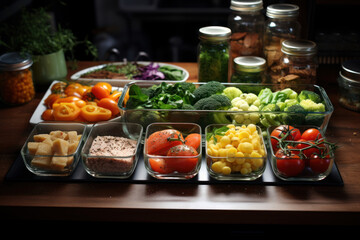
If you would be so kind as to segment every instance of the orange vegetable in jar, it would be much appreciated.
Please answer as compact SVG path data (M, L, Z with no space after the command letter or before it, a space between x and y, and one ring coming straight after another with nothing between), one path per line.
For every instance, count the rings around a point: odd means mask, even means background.
M91 122L104 121L109 120L112 116L112 112L108 109L102 107L91 105L85 105L85 106L81 108L81 117L85 119L86 121Z
M60 121L71 121L77 119L80 114L81 110L74 102L61 102L63 103L55 104L55 106L53 108L53 115L55 120Z
M120 110L117 104L117 102L110 98L103 98L96 104L100 107L102 107L108 109L112 112L112 116L116 116L120 114Z
M98 83L94 85L91 89L92 94L98 99L106 98L109 97L112 89L112 87L109 83L103 82L98 82Z

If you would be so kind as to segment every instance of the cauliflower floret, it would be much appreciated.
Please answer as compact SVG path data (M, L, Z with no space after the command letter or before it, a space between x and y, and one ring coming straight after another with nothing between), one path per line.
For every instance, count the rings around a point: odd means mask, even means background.
M240 96L242 93L242 92L239 88L235 87L227 87L223 90L222 94L226 96L231 100L235 98Z
M247 95L246 93L246 99L245 99L249 105L253 104L257 99L258 101L258 99L257 95L256 95L252 93L248 93Z
M256 113L259 111L260 101L256 95L252 93L243 93L238 97L234 98L231 102L233 107L229 109L232 111L244 111L257 112L255 113L235 113L232 115L233 123L236 124L245 124L245 125L253 123L254 124L258 123L260 121L260 117L259 113Z
M232 106L242 110L245 111L247 111L249 107L249 105L245 100L240 97L238 97L234 98L231 102Z

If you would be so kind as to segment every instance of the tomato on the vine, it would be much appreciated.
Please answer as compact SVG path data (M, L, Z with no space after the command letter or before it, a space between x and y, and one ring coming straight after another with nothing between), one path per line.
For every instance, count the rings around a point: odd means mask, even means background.
M147 154L154 155L166 156L170 148L174 146L183 144L184 140L184 138L181 133L177 130L173 129L167 129L159 131L153 133L148 137L146 146L147 148L146 150Z
M197 133L192 133L188 135L185 138L185 144L192 147L196 150L199 148L201 141L201 135Z
M299 140L301 138L301 134L300 130L289 125L279 125L281 126L277 126L271 133L271 143L274 151L275 153L278 148L278 140L272 137L280 138L285 137L286 133L287 134L289 135L286 137L286 140L290 140L295 141Z
M161 158L149 158L149 163L152 170L161 174L167 174L173 172L173 169L170 169L165 163L165 159Z
M196 157L192 158L188 156L197 156L198 154L196 150L193 147L183 144L172 147L168 150L167 156L174 156L174 158L167 158L166 161L166 166L171 169L180 173L185 173L190 172L194 170L198 162L198 158Z
M314 172L319 174L325 172L329 167L331 160L329 155L322 157L318 154L312 154L310 160L310 167L312 170Z
M315 141L316 140L323 138L319 130L315 128L310 128L306 130L302 133L301 138L301 139L308 140L308 141L311 140Z
M276 162L278 171L282 174L288 177L291 177L299 175L304 169L305 168L305 164L304 160L300 158L298 154L294 154L291 150L289 153L285 152L281 149L279 149L276 153Z

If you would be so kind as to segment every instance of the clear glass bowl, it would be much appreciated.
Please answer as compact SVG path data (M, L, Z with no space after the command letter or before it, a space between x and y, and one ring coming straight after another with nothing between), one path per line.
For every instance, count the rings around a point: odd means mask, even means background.
M135 123L113 122L100 122L93 125L90 130L88 137L81 152L83 165L87 173L93 177L102 178L127 178L131 176L136 168L140 153L140 147L143 130L142 126Z
M144 146L144 159L145 167L149 175L155 178L160 179L190 179L197 175L199 171L201 166L202 154L202 142L200 137L200 146L196 149L195 155L185 156L167 156L166 153L163 155L154 155L148 154L148 150L149 144L153 144L148 142L149 136L154 133L159 131L171 129L176 130L180 132L184 138L193 133L199 134L201 138L201 129L199 125L192 123L153 123L148 126L146 130Z
M33 129L21 150L21 155L28 170L33 173L40 176L67 176L71 174L76 167L78 163L80 155L80 150L84 142L86 131L86 125L79 123L71 123L73 124L57 122L58 123L50 122L42 122L35 125Z
M132 85L136 84L141 88L147 88L160 83L144 82L131 82L124 87L123 93L118 102L119 107L122 111L121 121L139 123L145 128L150 124L156 122L188 122L195 123L201 126L203 133L207 125L214 124L224 124L233 123L236 118L236 124L249 124L244 120L242 123L242 119L249 118L250 115L254 117L251 123L258 125L265 134L268 124L276 126L282 124L292 124L283 120L284 111L242 111L220 110L192 110L170 109L130 109L126 107L126 103L129 91ZM274 92L288 87L299 93L303 90L308 90L313 91L321 96L325 106L325 112L311 112L303 113L287 111L286 114L291 119L303 119L304 125L315 125L326 131L327 126L334 109L332 104L324 89L318 85L306 84L301 84L291 85L240 83L221 83L226 87L237 87L245 93L253 93L257 95L263 88L269 88ZM199 83L194 83L196 88L207 83ZM214 114L218 114L221 118L214 118ZM265 118L268 121L260 121Z
M206 127L205 133L206 145L206 157L207 169L210 176L218 180L242 180L251 181L260 178L264 172L266 167L267 154L267 150L264 143L262 132L259 126L253 125L251 132L245 128L242 128L242 125L233 125L237 131L223 135L229 138L225 140L219 139L215 142L211 140L211 136L213 136L214 130L217 129L228 126L227 124L213 124ZM240 133L244 131L249 133ZM259 138L255 138L257 134Z
M268 137L267 137L269 148L271 151L271 161L270 161L273 172L277 178L287 181L319 181L326 178L330 173L332 169L335 159L333 151L331 151L328 158L311 160L313 159L301 158L304 162L304 167L301 172L301 166L298 174L298 165L293 162L298 160L298 158L293 159L291 158L283 158L275 156L274 150L273 150L271 142L271 133L276 127L276 126L267 128ZM326 138L324 132L319 128L315 126L307 126L292 126L299 129L301 133L307 129L311 128L315 128L319 130L325 141L323 144L328 150L330 146L326 142ZM289 145L294 146L299 142L294 141ZM295 151L294 151L295 155L300 155ZM287 163L284 161L293 161ZM303 163L299 163L300 167ZM283 168L285 170L280 170Z

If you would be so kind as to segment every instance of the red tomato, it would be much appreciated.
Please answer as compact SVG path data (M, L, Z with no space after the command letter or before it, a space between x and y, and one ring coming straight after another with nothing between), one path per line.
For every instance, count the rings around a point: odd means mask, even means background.
M147 149L147 153L151 155L155 155L166 156L169 149L173 147L174 146L183 144L184 139L181 133L178 131L174 129L165 129L167 130L163 130L155 132L150 135L146 141L148 142L146 143Z
M319 174L325 172L329 167L331 161L330 156L327 156L323 158L317 154L313 154L310 159L310 167L312 170L314 172Z
M180 173L186 173L190 172L194 170L198 162L198 158L197 157L193 158L189 157L190 158L172 158L166 159L166 166ZM198 154L196 150L192 147L184 144L180 145L178 145L173 147L168 150L167 156L175 156L179 157L190 156L197 156Z
M323 138L319 130L315 128L310 128L306 130L302 133L301 138L307 140L317 140Z
M201 141L201 135L197 133L193 133L186 136L185 140L185 144L192 147L197 150L199 148Z
M100 82L96 84L91 88L91 91L93 94L97 99L108 98L110 95L111 89L112 89L110 84L104 82Z
M152 170L161 174L165 174L173 172L173 170L168 167L165 163L165 160L161 158L149 158L149 163L151 167Z
M303 170L305 168L305 164L304 160L299 157L300 156L292 153L288 155L284 153L282 149L280 149L276 152L277 162L277 168L280 173L288 177L291 177L299 175Z
M312 155L312 154L317 153L315 154L320 154L320 150L316 146L310 147L316 143L313 141L309 141L302 139L298 140L305 143L301 143L297 144L296 148L300 150L301 148L303 153L305 157L309 159ZM308 143L310 144L305 144Z
M280 125L273 130L271 134L271 142L274 152L276 152L278 148L277 143L278 145L278 140L272 137L280 138L284 137L288 132L290 132L288 136L287 138L286 136L286 140L290 140L295 141L299 140L301 138L301 134L300 130L289 125Z

